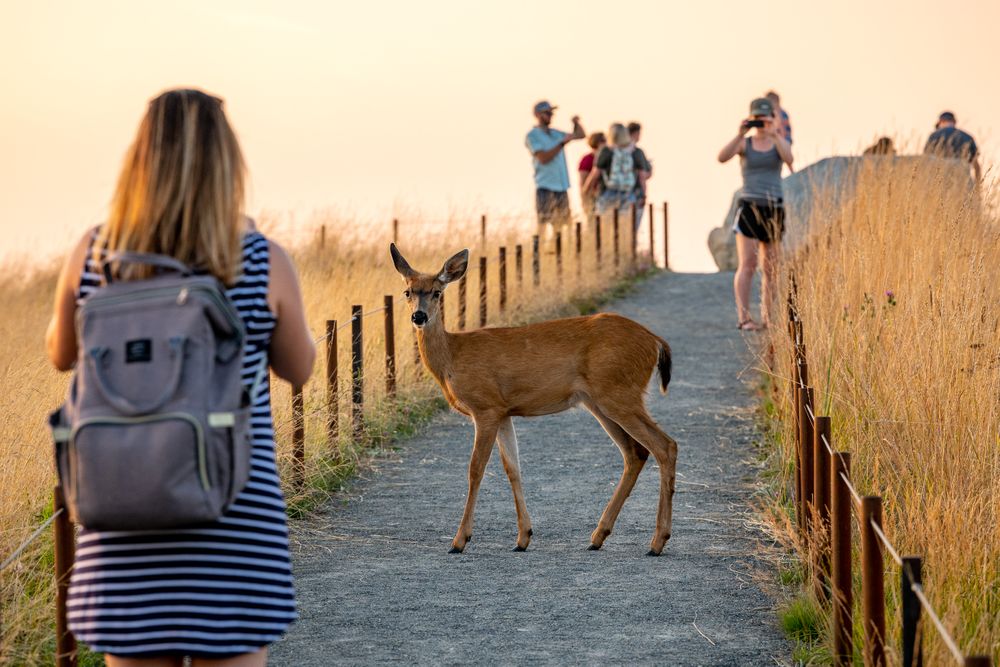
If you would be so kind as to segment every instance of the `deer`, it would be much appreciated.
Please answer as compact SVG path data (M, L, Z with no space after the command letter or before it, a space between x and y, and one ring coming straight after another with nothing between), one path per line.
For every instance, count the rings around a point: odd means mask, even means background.
M514 551L525 552L534 534L522 487L518 445L512 418L555 414L582 404L597 420L618 448L625 462L622 475L590 538L589 550L599 550L610 535L619 514L650 454L656 459L660 474L659 497L654 533L647 556L660 556L671 533L677 443L663 432L646 410L644 397L654 369L658 371L660 392L666 395L673 365L669 343L637 322L617 314L605 313L551 320L515 327L493 327L461 332L446 331L442 306L445 287L463 277L468 267L468 248L450 257L438 272L430 274L414 271L393 242L389 249L395 269L402 277L422 363L439 385L450 406L473 421L475 433L468 471L468 489L464 511L449 553L462 553L472 536L476 498L494 443L498 443L502 463L513 491L518 533Z

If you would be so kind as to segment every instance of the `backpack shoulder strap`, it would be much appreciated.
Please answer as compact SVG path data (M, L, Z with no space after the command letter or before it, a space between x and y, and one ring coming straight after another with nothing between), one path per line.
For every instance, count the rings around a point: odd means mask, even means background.
M112 283L112 265L116 262L120 264L144 264L176 272L183 276L190 276L193 272L189 266L174 258L165 255L148 253L143 253L126 251L114 253L107 256L102 263L102 273L107 284Z

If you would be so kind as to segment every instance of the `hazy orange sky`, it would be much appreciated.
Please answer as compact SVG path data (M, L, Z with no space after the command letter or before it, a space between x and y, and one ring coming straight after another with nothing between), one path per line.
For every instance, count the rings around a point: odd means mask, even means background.
M291 212L303 226L313 212L332 209L380 222L417 207L431 221L456 213L531 211L533 191L530 160L524 144L534 102L545 97L560 106L554 125L568 129L570 115L579 113L589 133L618 120L644 123L643 144L655 165L650 197L671 202L671 264L686 271L714 269L704 244L707 231L720 223L739 178L738 162L717 165L714 155L732 135L751 98L775 87L792 117L797 167L829 154L854 152L885 132L921 145L941 109L952 109L993 164L999 146L992 130L1000 115L1000 87L996 86L1000 1L800 2L528 2L524 1L320 2L177 1L4 2L0 17L0 85L4 91L0 117L0 255L28 251L50 254L65 249L82 229L101 220L125 149L151 96L166 87L197 85L223 97L247 156L253 182L249 210ZM585 147L580 141L569 149L574 202L579 201L574 168Z

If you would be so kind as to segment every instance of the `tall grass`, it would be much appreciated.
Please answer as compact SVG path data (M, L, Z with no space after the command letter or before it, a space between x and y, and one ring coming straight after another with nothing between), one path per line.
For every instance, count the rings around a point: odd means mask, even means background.
M972 189L965 174L951 163L930 159L867 158L858 162L843 189L821 187L814 193L805 240L789 262L798 282L799 306L818 414L831 414L834 447L852 452L852 480L861 493L883 496L885 532L901 553L924 555L924 589L952 635L967 653L987 653L1000 660L1000 225L986 194ZM781 424L776 455L788 489L792 451L789 384L791 352L787 333L773 331ZM898 568L887 561L887 617L890 649L898 652L900 630ZM951 657L929 624L924 629L927 664L951 664ZM861 642L860 623L854 641Z
M321 247L319 226L293 236L278 219L261 219L260 227L289 248L300 274L308 320L320 352L313 379L304 387L307 485L303 491L285 487L291 512L300 515L332 492L354 471L368 445L388 442L406 432L440 405L439 391L420 367L414 351L414 338L402 297L403 283L389 261L390 224L377 228L356 221L330 218L318 221L326 227ZM6 266L0 275L4 314L0 326L0 458L0 558L12 552L51 511L51 490L53 485L52 446L44 426L46 414L62 400L69 377L52 371L44 355L43 335L50 312L58 267ZM472 252L468 280L467 328L478 327L479 256L488 257L488 325L511 324L590 309L601 294L625 276L629 257L628 224L622 220L621 267L614 268L611 224L604 224L602 264L594 264L593 230L587 228L579 266L571 238L563 238L563 279L558 281L552 241L542 243L540 286L532 285L530 222L506 220L501 229L490 228L485 239L481 237L479 221L431 226L415 221L400 226L399 245L415 269L436 271L448 256L467 246ZM0 664L50 664L54 645L52 620L53 596L51 539L45 534L0 579ZM365 435L360 443L350 438L350 307L359 303L369 315L364 318ZM340 383L337 391L341 410L341 435L335 443L326 441L325 328L328 318L348 326L339 332ZM285 383L271 379L279 465L286 480L291 464L290 389ZM385 397L383 297L395 294L395 334L399 388L396 401ZM499 314L498 247L508 246L508 291L506 312ZM447 327L457 328L457 289L452 285L445 293ZM515 244L523 243L523 281L519 281L515 265Z

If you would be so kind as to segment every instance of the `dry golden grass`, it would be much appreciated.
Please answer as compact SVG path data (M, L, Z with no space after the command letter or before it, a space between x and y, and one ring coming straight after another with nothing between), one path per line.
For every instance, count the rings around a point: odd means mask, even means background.
M306 510L339 485L363 454L363 445L386 442L431 410L440 392L417 365L410 317L401 297L403 285L389 258L390 224L378 229L349 220L327 219L322 248L318 226L298 238L281 232L279 221L263 219L260 227L289 248L299 270L309 322L320 349L316 369L304 392L307 491L285 488L292 510ZM44 355L43 334L49 315L58 267L6 269L0 282L4 314L0 327L0 431L0 556L7 557L51 511L51 493L54 480L50 439L44 426L47 413L61 402L69 377L52 371ZM530 228L523 219L492 228L483 242L478 221L425 227L416 222L401 225L399 243L413 267L430 272L439 268L446 258L466 246L472 250L468 281L467 328L478 327L479 256L488 257L488 325L515 323L587 309L587 302L610 287L629 265L628 224L622 222L621 269L614 270L611 224L604 224L602 267L594 265L593 230L586 230L578 274L573 241L563 239L563 279L558 281L553 244L543 242L540 287L532 285ZM46 533L1 577L0 588L0 664L36 664L51 660L53 643L52 612L51 541ZM361 304L368 315L364 318L365 443L350 440L350 316L352 304ZM325 320L336 319L341 325L338 342L341 436L335 444L325 441ZM279 463L286 481L292 461L291 446L290 389L284 382L271 382ZM385 399L383 295L395 295L395 333L400 395L395 402ZM497 255L501 244L508 248L508 291L506 312L500 315ZM458 288L451 286L445 293L447 326L456 329ZM515 244L523 243L523 281L519 281L515 263Z
M987 653L1000 660L1000 247L1000 227L993 208L940 160L871 158L860 162L853 194L821 189L814 194L807 242L790 261L799 285L798 309L802 319L817 413L832 415L834 447L852 453L852 481L860 493L883 496L885 532L901 553L924 556L924 589L952 635L966 653ZM776 355L777 407L783 423L778 454L786 472L793 457L787 381L791 354L787 333L772 332ZM887 613L890 650L899 651L898 567L887 560ZM924 629L927 664L952 664L951 656L929 624ZM855 644L861 646L860 623L856 623Z

